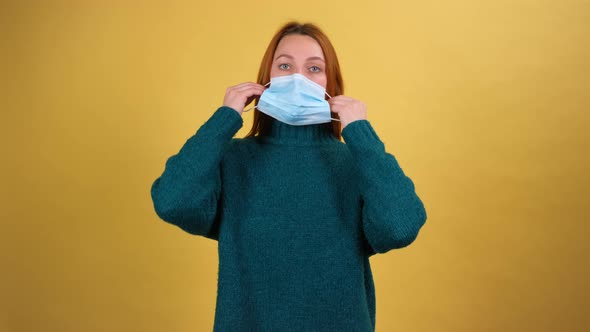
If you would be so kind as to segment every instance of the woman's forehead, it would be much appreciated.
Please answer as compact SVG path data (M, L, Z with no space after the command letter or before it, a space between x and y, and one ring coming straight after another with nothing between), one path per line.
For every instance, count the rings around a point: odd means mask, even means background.
M302 58L304 60L310 57L319 57L323 59L323 52L318 42L310 36L302 35L297 35L288 35L282 38L277 47L274 58L275 60L282 55L288 56L298 59Z

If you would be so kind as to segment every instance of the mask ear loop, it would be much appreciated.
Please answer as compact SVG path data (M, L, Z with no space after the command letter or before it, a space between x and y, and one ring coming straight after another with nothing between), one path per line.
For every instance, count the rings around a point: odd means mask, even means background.
M247 112L257 107L256 106L256 105L252 107L245 110L243 110L243 112ZM263 86L265 86L265 87L269 85L271 82L269 82Z

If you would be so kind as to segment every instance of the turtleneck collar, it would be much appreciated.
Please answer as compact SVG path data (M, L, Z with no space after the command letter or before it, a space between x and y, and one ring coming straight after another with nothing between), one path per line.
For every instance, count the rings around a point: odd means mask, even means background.
M332 133L332 129L329 123L305 125L300 125L296 126L287 124L273 118L269 117L267 124L267 130L260 132L258 138L263 141L275 143L302 145L315 144L321 144L330 142L339 141Z

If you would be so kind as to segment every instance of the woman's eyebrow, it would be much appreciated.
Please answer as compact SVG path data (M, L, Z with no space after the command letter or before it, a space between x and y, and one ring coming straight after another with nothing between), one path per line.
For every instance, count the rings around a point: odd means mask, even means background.
M278 56L274 59L276 60L280 58L281 57L286 57L291 59L295 59L291 56L292 55L282 54Z
M315 60L319 60L323 62L326 62L321 57L315 56L314 57L310 57L305 61ZM290 55L286 54L281 54L275 58L275 61L281 57L286 57L292 59L294 59L294 57Z
M315 56L313 57L311 57L307 59L307 61L312 60L319 60L323 62L325 62L324 59L320 58L322 57Z

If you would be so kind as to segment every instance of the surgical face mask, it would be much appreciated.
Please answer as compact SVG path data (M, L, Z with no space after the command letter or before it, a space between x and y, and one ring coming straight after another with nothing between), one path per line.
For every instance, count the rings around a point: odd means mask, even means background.
M339 121L341 120L331 118L330 107L324 95L331 97L322 86L306 78L303 74L297 74L275 77L266 85L270 84L270 87L263 92L256 106L260 111L282 122L292 125L305 125L327 123L333 120Z

